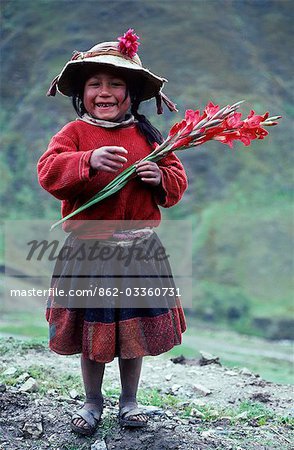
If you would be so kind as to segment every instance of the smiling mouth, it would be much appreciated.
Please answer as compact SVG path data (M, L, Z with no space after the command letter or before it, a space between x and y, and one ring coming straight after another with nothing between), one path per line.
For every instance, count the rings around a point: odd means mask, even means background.
M106 108L116 106L116 103L97 103L96 106L100 108Z

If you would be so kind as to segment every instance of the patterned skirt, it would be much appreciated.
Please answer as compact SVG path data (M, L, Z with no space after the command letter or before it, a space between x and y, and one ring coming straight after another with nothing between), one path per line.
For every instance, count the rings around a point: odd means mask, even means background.
M185 316L177 292L168 258L163 256L163 245L154 231L148 238L134 241L132 245L122 246L120 242L88 239L79 239L73 235L69 235L60 252L54 268L46 312L46 318L49 323L50 333L49 347L56 353L66 355L81 353L87 358L99 362L110 362L116 357L128 359L150 355L157 355L166 352L182 342L182 334L186 329Z

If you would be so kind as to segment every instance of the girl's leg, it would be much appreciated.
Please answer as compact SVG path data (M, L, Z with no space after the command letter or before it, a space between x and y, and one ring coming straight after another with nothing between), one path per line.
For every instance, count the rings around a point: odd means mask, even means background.
M84 407L85 409L97 411L97 412L102 414L103 402L102 392L101 391L103 378L105 367L105 363L99 363L88 359L81 355L81 364L82 374L86 396L86 401ZM87 428L88 424L81 418L77 419L74 419L73 422L76 426L81 427Z
M130 406L137 407L137 393L141 371L143 357L139 358L129 359L125 359L119 358L119 367L120 371L121 385L122 389L119 401L121 408L125 406ZM143 421L145 422L148 418L143 414L132 416L132 420Z

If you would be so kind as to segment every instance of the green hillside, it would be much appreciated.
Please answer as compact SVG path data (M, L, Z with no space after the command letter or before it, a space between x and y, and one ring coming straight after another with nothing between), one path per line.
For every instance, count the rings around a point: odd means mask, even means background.
M47 98L45 94L53 77L57 75L74 50L86 50L99 41L114 40L132 26L141 37L140 55L146 67L169 79L164 91L178 104L178 115L168 112L162 117L157 117L154 101L148 102L141 108L165 135L173 123L183 117L186 108L203 108L209 100L221 105L230 104L243 99L247 101L240 110L246 115L253 108L258 114L269 110L272 115L281 114L283 118L279 126L270 130L270 136L263 141L255 141L249 148L237 143L233 150L216 142L207 144L197 150L191 149L180 155L189 176L189 188L180 204L163 212L166 218L186 218L192 221L194 232L193 246L194 306L191 314L211 322L230 326L240 331L257 334L272 338L293 338L293 323L291 319L293 280L292 272L293 260L291 251L293 218L292 211L292 162L291 119L293 115L293 86L291 82L291 42L293 2L283 0L241 0L127 1L25 0L1 0L1 119L2 151L0 155L2 219L58 219L60 204L39 187L36 176L36 162L46 148L50 137L75 115L69 99L64 97Z

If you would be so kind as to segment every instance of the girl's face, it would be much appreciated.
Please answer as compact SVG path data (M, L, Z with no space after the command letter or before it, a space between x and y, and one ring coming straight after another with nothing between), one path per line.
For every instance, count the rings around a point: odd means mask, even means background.
M126 92L127 86L125 81L120 77L109 71L99 71L87 80L85 84L83 100L84 106L87 112L94 117L102 120L118 122L123 120L131 105L129 93L126 98Z

